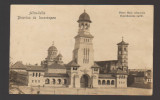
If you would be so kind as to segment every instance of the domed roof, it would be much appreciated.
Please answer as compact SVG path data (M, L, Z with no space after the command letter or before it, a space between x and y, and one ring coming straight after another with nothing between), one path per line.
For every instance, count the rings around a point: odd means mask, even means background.
M61 53L59 53L57 57L63 57Z
M48 51L52 51L56 50L57 52L57 48L56 47L52 45L52 46L49 47Z
M84 13L82 13L79 17L79 18L78 22L82 21L86 21L91 23L90 17L85 11L84 9Z
M123 41L123 37L122 36L122 41L116 45L129 45L129 44Z
M51 45L48 49L48 51L57 51L57 49L54 45L54 40L52 46Z

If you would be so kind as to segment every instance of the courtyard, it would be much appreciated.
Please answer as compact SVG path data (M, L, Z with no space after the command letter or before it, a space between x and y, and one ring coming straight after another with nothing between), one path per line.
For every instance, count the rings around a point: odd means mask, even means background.
M129 88L78 88L80 89L76 88L62 88L46 87L36 87L20 86L12 86L15 87L9 90L13 92L10 92L10 94L31 94L48 95L140 95L151 96L152 94L152 89L135 88L127 87ZM17 92L18 90L20 92ZM16 92L14 92L15 90ZM39 94L38 92L39 90Z

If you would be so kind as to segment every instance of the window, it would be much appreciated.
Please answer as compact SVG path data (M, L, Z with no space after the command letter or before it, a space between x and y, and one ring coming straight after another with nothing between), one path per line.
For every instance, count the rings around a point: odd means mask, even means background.
M101 85L101 80L98 80L98 84Z
M102 83L102 85L105 85L105 80L103 80Z
M94 71L98 71L98 68L94 68Z
M34 78L34 74L33 72L33 76Z
M67 79L64 79L64 84L67 84Z
M38 75L38 73L36 73L36 78Z
M111 85L114 85L114 80L112 80L111 83Z
M50 82L49 78L48 80L47 78L45 81L45 84L49 84Z
M58 79L58 84L61 84L61 79Z
M34 80L32 80L32 83L34 83Z
M56 82L55 78L54 80L53 78L53 84L57 83Z
M38 80L38 83L40 83L40 80Z
M127 51L125 47L124 50L125 51Z
M35 83L37 83L37 80L35 80Z
M110 80L107 80L107 85L110 85Z
M73 70L77 70L77 67L73 67Z
M39 78L40 76L41 72L40 74L39 72Z

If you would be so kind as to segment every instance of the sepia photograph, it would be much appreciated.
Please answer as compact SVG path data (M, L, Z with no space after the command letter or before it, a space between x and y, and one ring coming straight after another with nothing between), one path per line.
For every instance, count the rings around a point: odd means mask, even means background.
M52 95L119 95L152 96L153 92L153 19L154 5L20 5L12 4L10 7L10 34L9 77L9 94L13 94Z

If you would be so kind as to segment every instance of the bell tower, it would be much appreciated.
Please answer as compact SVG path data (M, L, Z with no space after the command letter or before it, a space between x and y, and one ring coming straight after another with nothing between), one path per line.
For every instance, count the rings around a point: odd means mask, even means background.
M90 68L94 63L94 57L93 53L94 53L92 41L93 37L90 33L89 28L90 30L90 24L91 22L90 17L86 12L84 9L84 13L81 14L78 21L77 21L79 25L79 28L77 36L75 36L75 44L73 52L73 60L82 67Z
M116 45L118 45L118 58L119 66L122 70L127 71L128 69L128 46L129 44L123 41L123 37L122 36L122 41Z

